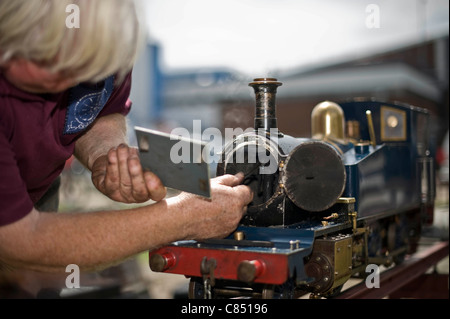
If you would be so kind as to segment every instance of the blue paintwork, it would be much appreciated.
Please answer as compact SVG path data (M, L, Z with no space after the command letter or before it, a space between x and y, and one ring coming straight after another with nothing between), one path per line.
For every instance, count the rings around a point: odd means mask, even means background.
M344 154L344 161L347 175L346 188L343 196L356 198L355 208L358 213L359 218L366 218L381 214L397 213L419 207L421 203L418 163L420 157L417 145L420 138L416 129L419 114L429 116L426 110L404 105L371 101L340 103L344 112L346 120L354 120L360 122L361 137L364 141L370 140L366 117L366 110L371 110L378 144L374 149L371 145L368 154L362 155L356 154L354 147ZM380 111L382 106L386 106L406 112L406 140L402 141L389 142L381 141L381 134Z

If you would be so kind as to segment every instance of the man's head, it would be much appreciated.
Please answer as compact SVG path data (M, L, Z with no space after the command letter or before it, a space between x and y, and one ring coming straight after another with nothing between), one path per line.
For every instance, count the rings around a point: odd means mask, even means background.
M79 82L97 82L113 74L117 74L120 80L130 71L134 63L142 37L134 0L22 0L0 0L0 65L6 77L14 84L25 90L40 93L48 92L53 93L63 90ZM79 15L79 28L65 22L73 17L70 15ZM77 11L71 10L76 5Z

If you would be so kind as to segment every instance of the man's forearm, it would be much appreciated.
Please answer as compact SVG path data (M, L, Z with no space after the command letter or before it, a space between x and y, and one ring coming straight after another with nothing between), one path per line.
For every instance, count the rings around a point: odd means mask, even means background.
M89 130L77 140L75 147L75 152L74 154L80 162L84 164L87 168L91 170L92 166L96 159L103 155L106 155L110 149L118 146L123 143L127 143L127 125L125 116L118 114L111 114L97 119Z
M219 176L211 181L212 199L208 200L186 193L146 206L120 211L110 211L86 213L41 213L34 209L26 216L15 223L0 227L0 264L35 270L52 271L64 271L67 265L76 264L84 270L92 270L104 268L141 252L155 249L177 240L200 240L210 238L222 238L228 235L236 228L253 196L251 190L243 184L244 174Z
M58 214L33 212L28 216L15 224L5 227L0 234L0 254L3 262L14 267L32 269L42 271L63 271L68 264L77 264L82 270L96 270L105 268L143 251L150 250L173 241L184 239L188 236L183 220L186 216L182 209L178 209L175 199L168 201L162 201L153 205L121 211L115 211L88 213L65 213Z

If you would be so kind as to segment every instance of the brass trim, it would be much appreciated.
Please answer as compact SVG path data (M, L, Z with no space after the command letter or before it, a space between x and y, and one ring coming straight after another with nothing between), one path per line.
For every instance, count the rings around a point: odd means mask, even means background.
M350 220L352 223L353 233L356 233L357 231L357 219L358 213L356 212L351 212L347 215L349 215Z
M381 129L380 136L382 141L406 141L407 139L407 130L406 111L401 110L394 108L386 106L381 106L380 117ZM401 137L389 137L385 135L385 132L387 124L385 118L385 111L389 111L398 115L401 116L402 122L403 122L403 126L401 134Z
M336 203L346 204L355 203L356 201L354 197L341 197L337 199Z
M368 123L370 138L372 146L375 148L377 144L376 143L376 138L373 121L372 114L370 110L366 110L366 115Z
M318 104L313 108L311 115L311 137L314 139L324 140L322 139L332 140L342 144L346 144L345 129L345 116L343 111L341 107L336 103L329 101L325 101Z
M360 139L360 125L359 121L351 120L347 121L346 122L346 134L349 139L361 140Z

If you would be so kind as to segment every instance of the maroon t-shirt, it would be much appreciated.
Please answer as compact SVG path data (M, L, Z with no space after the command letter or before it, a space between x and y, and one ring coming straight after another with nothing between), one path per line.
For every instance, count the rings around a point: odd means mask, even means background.
M131 73L118 87L114 83L114 77L110 77L103 82L96 85L81 84L62 93L39 95L25 92L12 85L0 73L0 226L9 224L19 220L28 214L36 203L48 189L53 181L59 176L63 169L66 161L73 153L76 140L89 128L96 118L114 113L128 114L132 103L128 100L131 83Z

